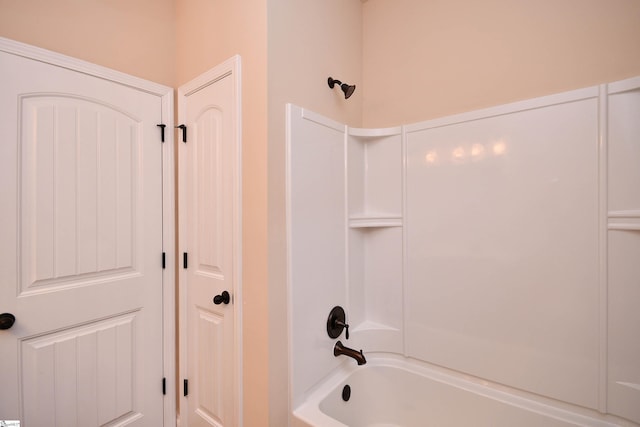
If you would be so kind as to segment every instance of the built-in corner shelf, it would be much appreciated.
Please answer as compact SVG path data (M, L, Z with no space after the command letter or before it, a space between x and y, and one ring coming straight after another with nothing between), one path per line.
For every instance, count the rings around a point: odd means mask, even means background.
M371 138L372 139L390 136L400 135L402 131L402 127L395 127L374 129L356 128L348 127L348 135L354 137L360 138L359 141L364 142Z
M390 215L391 216L366 216L351 216L349 219L349 228L372 228L395 227L401 227L403 224L402 217Z
M392 327L388 325L373 321L365 320L351 330L353 332L376 331L380 331L399 332L399 329Z
M353 328L352 335L354 344L358 345L365 349L365 353L378 351L389 352L402 353L403 344L402 337L402 333L400 329L373 321L367 320Z
M402 127L371 129L347 128L346 153L347 157L348 288L354 341L366 351L401 352L403 335L401 330L403 322L402 306L403 302L402 278L403 274L403 160Z
M607 226L608 230L629 231L640 231L640 210L624 210L620 211L608 211L608 222Z

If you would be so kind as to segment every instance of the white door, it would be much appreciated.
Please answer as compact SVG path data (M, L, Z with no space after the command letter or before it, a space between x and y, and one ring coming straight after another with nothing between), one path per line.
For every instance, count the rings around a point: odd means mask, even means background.
M101 78L0 51L0 313L12 313L17 320L10 329L0 330L0 419L22 420L22 427L163 426L162 267L162 145L156 125L161 122L160 97Z
M238 74L239 58L236 57L180 88L179 123L186 125L186 142L182 142L184 133L177 135L180 146L181 241L182 263L181 288L184 314L181 327L182 338L183 377L188 383L187 395L182 398L181 422L191 427L205 426L232 427L240 425L240 337L239 330L240 290L239 269L240 247L240 207L239 166L240 154L238 116Z

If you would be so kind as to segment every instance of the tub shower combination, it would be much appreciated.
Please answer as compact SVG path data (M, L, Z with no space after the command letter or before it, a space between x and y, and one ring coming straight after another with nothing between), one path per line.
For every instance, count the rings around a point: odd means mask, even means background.
M622 81L411 125L380 129L351 128L294 105L288 105L287 167L290 399L292 427L552 426L640 426L640 312L637 308L640 246L640 167L640 78Z

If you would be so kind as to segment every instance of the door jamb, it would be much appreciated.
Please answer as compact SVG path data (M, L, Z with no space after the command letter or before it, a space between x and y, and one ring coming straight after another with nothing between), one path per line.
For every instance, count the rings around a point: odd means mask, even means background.
M232 212L233 268L233 287L232 291L234 312L234 390L234 407L236 426L243 427L243 392L242 293L242 164L241 65L241 55L234 56L179 87L177 93L178 123L185 123L186 96L223 78L229 76L233 79L233 91L232 108L234 116L232 135L234 147L232 195L233 201ZM187 274L185 269L179 268L179 305L179 378L187 379L187 288ZM186 162L186 156L180 152L179 157L178 211L179 223L179 254L188 252L186 237L186 182L185 173L190 170ZM188 408L187 398L180 393L180 408ZM185 145L181 142L179 149ZM178 420L179 425L184 423Z
M177 407L176 402L176 352L175 348L176 336L175 320L176 316L175 303L175 235L175 190L174 141L173 132L165 132L165 140L162 144L162 181L163 251L168 262L162 272L163 283L163 375L165 379L166 391L163 401L164 422L166 426L176 426ZM0 37L0 51L5 52L96 77L146 92L161 98L161 120L169 129L173 129L173 88L162 85L95 64L45 49ZM162 379L158 377L158 391L162 392ZM161 144L159 135L157 143ZM157 260L161 262L160 253Z

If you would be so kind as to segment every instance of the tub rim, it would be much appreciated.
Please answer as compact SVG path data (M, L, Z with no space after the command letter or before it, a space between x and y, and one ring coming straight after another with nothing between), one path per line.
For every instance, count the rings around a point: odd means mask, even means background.
M531 412L576 426L607 427L636 426L637 424L606 414L601 414L596 411L513 388L411 358L389 353L369 352L367 356L367 365L357 366L351 361L345 361L302 395L302 401L291 411L292 419L304 422L311 426L336 427L349 427L320 410L320 404L332 391L336 390L353 374L359 371L380 367L385 367L402 370L442 384L472 393Z

